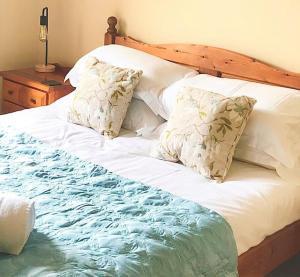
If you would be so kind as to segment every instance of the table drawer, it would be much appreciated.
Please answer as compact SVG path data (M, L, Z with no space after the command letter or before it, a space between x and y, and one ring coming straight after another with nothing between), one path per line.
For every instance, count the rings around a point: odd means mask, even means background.
M27 108L33 108L47 105L47 94L41 91L37 90L24 86L22 86L19 96L19 103L23 106Z
M22 86L16 83L6 80L4 80L3 83L3 99L17 104L19 103L19 96L20 90Z
M2 110L2 114L5 114L14 112L19 111L24 109L24 107L17 105L7 101L3 101Z

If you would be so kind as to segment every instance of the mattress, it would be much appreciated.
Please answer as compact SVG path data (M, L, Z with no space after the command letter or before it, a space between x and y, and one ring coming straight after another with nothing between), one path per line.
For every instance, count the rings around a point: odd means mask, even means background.
M93 130L66 122L66 110L71 97L68 96L49 106L28 110L6 115L0 117L0 123L5 122L45 142L54 147L62 149L84 160L98 164L117 174L163 190L185 199L190 200L215 211L225 218L232 228L239 255L263 241L267 236L300 219L300 187L285 182L274 171L246 163L234 161L225 182L220 184L207 179L178 163L172 163L151 158L149 154L152 145L158 138L164 126L159 127L151 136L144 138L126 130L122 130L119 137L109 141Z

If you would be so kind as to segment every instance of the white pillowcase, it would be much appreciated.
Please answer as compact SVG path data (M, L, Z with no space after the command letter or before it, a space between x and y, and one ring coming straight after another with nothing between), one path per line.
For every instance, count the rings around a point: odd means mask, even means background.
M238 159L257 164L270 168L275 168L280 176L287 180L300 185L300 91L292 89L246 81L235 79L220 78L204 74L179 81L175 83L164 91L160 98L164 113L160 115L167 119L173 108L176 97L181 88L185 86L191 86L219 93L228 96L238 96L245 95L256 99L257 103L236 149L234 157Z
M130 104L125 118L123 122L122 128L136 132L138 135L145 136L151 135L153 131L165 121L163 118L158 115L155 115L151 109L142 100L136 99L132 99Z
M127 111L127 113L122 125L122 128L135 132L139 135L147 137L151 136L158 131L158 127L163 126L162 129L166 128L165 127L165 121L160 115L155 115L151 109L141 100L137 99L132 99ZM75 94L75 91L66 96L62 97L51 105L55 107L55 112L56 116L62 120L67 120L68 108L72 101Z
M176 64L138 50L119 45L108 45L97 48L81 58L77 62L70 72L66 75L66 80L69 79L71 84L75 87L77 87L84 68L86 59L91 56L96 57L97 59L115 66L128 68L136 70L143 70L143 75L135 92L134 97L142 100L152 109L154 113L158 114L160 110L159 97L164 88L166 88L174 82L179 80L187 76L193 76L198 74L195 70L181 65Z
M174 107L177 96L177 94L181 91L183 87L193 87L201 89L218 93L227 96L232 96L233 92L240 88L246 81L221 78L214 77L206 74L201 74L189 77L180 80L174 83L170 86L164 90L164 91L161 95L160 100L161 110L160 115L167 120Z

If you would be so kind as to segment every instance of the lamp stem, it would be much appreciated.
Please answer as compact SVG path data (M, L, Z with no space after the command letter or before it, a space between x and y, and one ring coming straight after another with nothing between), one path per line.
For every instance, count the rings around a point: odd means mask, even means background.
M46 45L45 58L45 64L47 67L48 63L48 38L46 41Z

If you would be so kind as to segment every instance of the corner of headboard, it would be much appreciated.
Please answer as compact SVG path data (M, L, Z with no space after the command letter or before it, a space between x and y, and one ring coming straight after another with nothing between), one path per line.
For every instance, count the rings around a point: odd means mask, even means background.
M116 26L118 22L117 18L113 16L112 16L107 19L107 22L109 26L106 33L105 32L104 45L115 44L115 39L118 33Z

